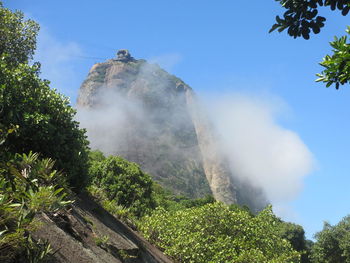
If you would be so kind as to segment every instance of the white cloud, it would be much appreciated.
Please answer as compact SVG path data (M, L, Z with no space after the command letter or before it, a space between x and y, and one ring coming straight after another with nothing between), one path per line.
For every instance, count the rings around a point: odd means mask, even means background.
M54 37L45 27L41 27L37 41L37 50L33 61L38 61L42 64L41 73L42 71L41 77L50 80L51 84L51 87L55 88L69 97L75 97L81 81L77 79L74 66L74 62L78 57L82 55L82 51L79 45L74 42L63 42Z
M230 95L226 95L215 98L212 97L208 102L211 116L217 130L220 135L222 146L228 156L234 175L240 178L248 179L250 183L263 189L268 198L276 207L275 211L278 213L286 214L288 203L297 197L298 193L302 190L304 178L314 169L314 159L312 154L296 132L284 128L276 122L277 117L285 107L284 103L279 99L274 98L268 99L257 98L252 96Z

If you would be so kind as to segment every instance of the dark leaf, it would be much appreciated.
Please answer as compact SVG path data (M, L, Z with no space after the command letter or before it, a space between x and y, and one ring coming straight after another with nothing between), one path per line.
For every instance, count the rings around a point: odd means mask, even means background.
M295 34L295 27L294 26L290 26L288 29L288 33L290 36L294 36Z
M326 18L321 16L317 16L316 21L317 22L325 22L326 20Z
M343 4L344 6L343 0L338 0L337 7L340 11L341 10L343 9Z
M330 6L332 11L333 11L337 8L336 7L337 2L335 1L331 1L331 2Z
M269 31L270 34L272 32L279 27L279 24L274 24Z
M339 66L339 71L342 71L344 68L346 64L346 61L342 61Z
M317 4L316 1L310 1L309 4L310 7L313 8L317 8Z
M350 7L348 6L346 6L342 11L342 15L345 16L347 15L350 10Z
M323 0L319 0L317 1L320 6L323 6Z
M309 26L309 22L308 21L304 19L304 20L301 21L301 26L304 28L308 28Z
M320 32L320 28L315 24L313 24L312 27L311 27L314 34L318 34Z
M312 14L312 18L316 17L316 16L318 13L317 9L315 9L311 12Z
M305 14L305 18L310 20L311 18L312 20L312 13L309 11L308 10Z
M285 26L281 26L278 30L278 32L282 32L283 30L287 28L287 26L283 25Z
M283 20L278 16L276 16L276 20L278 24L282 24L283 22Z
M310 37L308 32L304 31L302 31L302 35L304 39L308 40Z

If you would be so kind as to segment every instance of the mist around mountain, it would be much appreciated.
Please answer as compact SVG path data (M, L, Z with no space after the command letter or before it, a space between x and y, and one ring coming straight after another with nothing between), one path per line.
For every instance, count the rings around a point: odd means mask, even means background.
M5 9L0 1L0 201L0 261L5 263L28 262L118 262L125 263L148 262L257 262L312 263L349 261L348 240L349 216L334 226L325 223L324 229L315 235L316 243L306 240L303 228L295 224L284 222L274 214L270 204L260 211L259 202L266 202L262 194L270 195L266 186L252 181L255 169L244 172L245 162L235 163L229 153L230 140L224 140L225 129L219 128L224 119L219 113L215 121L207 116L191 88L179 79L144 61L133 59L126 50L119 51L118 58L94 66L82 88L79 104L86 110L84 123L89 123L96 139L92 145L105 151L91 150L84 130L76 120L76 113L65 96L50 88L50 82L40 78L40 63L30 63L35 49L38 24L31 20L25 20L22 12ZM271 134L286 146L291 141L301 143L294 134L275 126L268 115L258 115L260 120L251 135L262 135L260 127L265 127L265 135L252 141L251 150L239 149L244 158L247 154L253 162L258 155L253 154ZM266 140L275 150L270 154L282 153L275 140ZM300 152L308 153L302 146L298 151L288 147L291 157ZM293 165L284 167L290 171L300 160L287 158ZM142 165L127 160L115 153L139 160ZM155 167L155 174L149 174L140 167L150 170ZM262 179L270 171L265 169ZM109 113L114 119L104 118ZM247 116L247 111L243 111L241 116ZM251 208L239 204L249 204Z
M302 187L302 180L313 168L313 156L296 134L275 124L272 108L243 96L221 95L204 100L188 85L179 78L168 73L157 64L133 58L127 50L121 50L114 59L94 65L80 88L77 104L77 119L86 130L92 148L100 150L106 154L120 155L129 160L137 163L157 181L162 185L178 194L183 194L190 197L202 197L207 194L213 194L216 199L228 204L236 203L250 207L254 211L259 211L270 202L283 206L283 202L294 199Z
M208 194L213 194L215 198L228 204L237 203L248 205L256 210L261 209L267 203L262 201L262 194L257 198L252 195L247 195L246 191L252 191L252 187L244 186L238 180L234 180L225 157L219 148L214 130L205 113L201 111L197 103L197 99L192 89L180 79L168 73L155 64L150 64L143 60L135 60L127 51L121 50L117 58L93 66L81 87L77 103L78 113L77 118L81 124L86 129L92 148L100 150L107 154L120 155L131 161L136 162L156 180L162 185L178 194L183 194L190 197L202 197Z

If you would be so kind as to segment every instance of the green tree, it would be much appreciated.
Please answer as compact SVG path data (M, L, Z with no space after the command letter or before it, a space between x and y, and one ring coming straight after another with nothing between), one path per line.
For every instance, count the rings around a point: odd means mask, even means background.
M328 223L325 223L322 231L319 232L315 235L316 241L312 249L312 256L313 262L318 263L336 263L340 262L345 263L350 263L350 216L347 216L338 223L337 225L333 226Z
M294 250L295 250L301 253L301 263L307 263L311 262L310 259L310 252L313 242L305 239L305 232L302 226L293 223L285 222L281 221L278 230L279 235L284 239L288 240L292 246Z
M272 27L269 32L276 30L276 29L281 32L287 29L287 33L294 38L301 37L308 40L310 37L310 33L318 34L324 25L326 18L318 15L318 11L321 6L329 7L332 11L337 10L344 16L348 14L350 10L350 0L274 0L280 3L282 7L286 9L282 17L276 15L276 22ZM321 73L317 74L319 78L315 81L326 83L326 88L334 84L336 89L339 89L339 86L348 83L350 79L350 44L347 40L347 36L343 36L339 38L337 36L330 44L333 49L333 54L325 56L320 64L324 69ZM349 28L345 31L349 34L350 30Z
M19 63L25 63L29 61L32 57L34 53L36 46L36 39L37 33L39 29L39 25L32 20L24 20L23 13L18 11L12 12L4 7L0 0L0 53L2 56L6 54L6 60L7 64L15 65Z
M88 144L84 130L79 129L78 123L74 119L75 111L69 104L69 99L49 88L49 81L40 79L40 64L29 65L28 62L32 57L36 43L36 36L39 26L31 20L23 21L23 14L18 11L13 13L0 4L0 125L1 137L7 136L1 143L1 150L13 153L28 153L32 151L40 153L44 157L56 159L56 169L64 170L68 177L70 184L78 190L85 185L87 170L87 156ZM12 133L8 133L12 128Z
M156 209L154 213L149 216L145 216L139 224L139 228L147 239L163 249L165 253L172 257L177 262L194 262L199 263L203 262L208 263L232 262L239 263L254 262L258 263L273 262L295 263L300 262L300 254L294 250L289 242L281 237L278 233L279 220L274 216L270 206L255 216L243 209L230 207L218 202L207 204L199 207L195 207L174 211L167 211L162 208Z
M114 201L119 205L129 208L131 212L137 216L141 216L151 209L155 208L155 201L153 197L153 182L148 174L144 173L136 163L129 162L122 158L117 156L111 156L107 158L103 157L100 152L93 152L91 155L89 174L92 184L103 190L103 191L109 200Z

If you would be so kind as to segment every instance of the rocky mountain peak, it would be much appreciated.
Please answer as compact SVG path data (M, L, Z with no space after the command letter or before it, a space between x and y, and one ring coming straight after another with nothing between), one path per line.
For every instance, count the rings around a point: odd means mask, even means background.
M117 58L95 64L91 69L87 78L81 86L77 103L78 109L78 115L82 116L79 120L86 129L92 148L98 149L107 154L120 155L129 160L137 163L157 181L162 185L176 193L192 197L202 197L210 193L218 200L228 204L236 203L245 204L254 209L260 208L267 203L259 201L260 197L249 194L257 191L237 180L232 174L225 157L218 147L216 134L205 113L198 105L196 96L193 91L184 81L160 68L157 64L151 64L141 59L134 59L126 49L117 51Z

